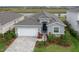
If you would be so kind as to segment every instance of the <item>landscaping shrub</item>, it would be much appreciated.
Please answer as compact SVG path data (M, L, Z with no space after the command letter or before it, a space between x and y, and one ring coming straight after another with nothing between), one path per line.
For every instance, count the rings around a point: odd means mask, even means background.
M65 34L60 36L60 40L58 44L64 46L69 46L70 43L69 42L70 38L69 38L67 33L65 33Z
M51 41L55 44L58 44L60 40L60 37L55 37L53 41Z
M64 36L63 39L60 40L59 44L61 45L65 45L67 42Z
M15 32L10 32L10 33L12 36L12 38L16 38L16 36Z
M12 34L11 36L10 32L8 32L4 34L4 38L7 40L13 39L12 38Z
M17 37L16 36L16 35L14 30L10 30L12 31L8 31L4 34L4 38L7 40L10 40Z
M0 34L0 39L3 38L3 34Z
M79 42L79 34L77 34L77 37L76 37Z
M36 45L38 46L36 47L44 47L46 43L46 41L40 41L39 42L38 41Z
M4 40L3 39L3 34L0 34L0 41Z
M61 37L58 37L55 35L50 34L48 37L48 42L57 44L59 42L60 38Z
M0 34L0 51L4 51L11 43L11 41L12 43L15 37L16 37L14 28L13 30L7 31L6 33L2 34Z
M48 40L49 42L52 41L54 36L52 35L54 34L49 34L48 36Z

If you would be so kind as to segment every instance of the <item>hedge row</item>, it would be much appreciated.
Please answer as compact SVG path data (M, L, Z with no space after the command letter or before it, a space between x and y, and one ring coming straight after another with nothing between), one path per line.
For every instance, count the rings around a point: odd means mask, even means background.
M67 25L66 30L68 30L72 36L79 40L79 33L78 35L77 31L75 31L69 23L65 20L64 23Z
M10 30L3 34L0 34L0 40L4 39L5 40L10 40L14 38L16 38L15 30L13 29L14 30Z

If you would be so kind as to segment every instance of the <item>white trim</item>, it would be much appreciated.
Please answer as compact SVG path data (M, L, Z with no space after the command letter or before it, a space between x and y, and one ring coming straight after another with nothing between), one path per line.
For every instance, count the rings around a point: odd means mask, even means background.
M39 25L14 25L17 26L41 26Z
M41 24L43 22L48 22L49 24L49 20L48 19L50 18L39 18Z
M65 24L61 24L60 22L53 22L55 23L51 23L46 26L49 26L53 24L57 23L61 25L66 26ZM41 26L39 25L21 25L15 24L15 26ZM42 21L44 20L40 21L41 24ZM47 20L47 22L48 22L48 21Z
M53 26L53 34L60 34L60 27L58 26ZM59 32L58 33L54 32L54 28L57 27L59 28Z

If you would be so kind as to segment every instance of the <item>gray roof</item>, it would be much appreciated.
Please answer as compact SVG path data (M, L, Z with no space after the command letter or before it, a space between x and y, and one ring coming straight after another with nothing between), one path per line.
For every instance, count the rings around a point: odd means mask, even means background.
M79 12L79 6L71 6L66 8L70 9L68 10L74 12Z
M58 22L64 25L63 22L61 22L57 16L49 13L43 12L41 13L37 13L33 15L28 18L29 17L25 17L24 20L14 25L41 25L40 21L39 23L39 18L51 18L47 20L51 21L47 24L52 23Z
M3 25L13 20L22 16L23 15L13 12L0 12L0 24Z

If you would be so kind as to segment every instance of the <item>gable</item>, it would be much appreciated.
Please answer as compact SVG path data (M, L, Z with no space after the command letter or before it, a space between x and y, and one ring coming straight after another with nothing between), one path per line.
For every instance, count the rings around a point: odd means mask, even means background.
M56 22L54 23L48 24L48 26L64 26L65 28L66 25L62 23Z

